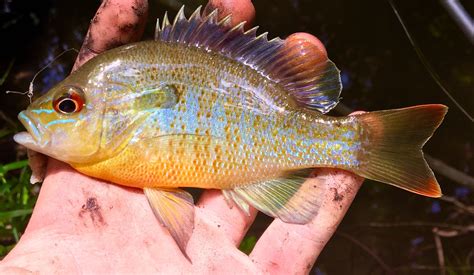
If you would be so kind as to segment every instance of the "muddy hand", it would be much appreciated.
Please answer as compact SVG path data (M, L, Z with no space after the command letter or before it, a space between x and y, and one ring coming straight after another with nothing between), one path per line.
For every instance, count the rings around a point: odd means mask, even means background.
M148 2L139 0L135 1L127 0L104 0L93 18L73 68L73 71L93 57L109 49L129 43L139 41L143 33L145 27L148 10Z
M328 184L330 192L326 197L317 217L308 225L291 225L275 220L259 240L250 256L241 253L237 248L255 217L256 211L252 208L250 218L235 207L230 210L220 191L205 191L196 208L195 228L187 249L192 264L184 257L167 231L163 229L154 216L141 190L123 188L81 175L63 163L52 159L34 211L25 233L16 247L0 264L0 274L37 272L46 273L205 273L217 273L258 274L263 272L304 273L308 271L342 219L363 180L345 171L330 169L318 169L309 183ZM75 67L77 68L98 53L113 47L140 39L147 13L147 0L110 0L103 2L93 20ZM232 1L212 1L205 11L216 7L234 15L234 23L244 20L252 22L255 12L250 0ZM294 34L286 40L291 46L295 43L318 52L321 59L327 54L319 40L307 34Z

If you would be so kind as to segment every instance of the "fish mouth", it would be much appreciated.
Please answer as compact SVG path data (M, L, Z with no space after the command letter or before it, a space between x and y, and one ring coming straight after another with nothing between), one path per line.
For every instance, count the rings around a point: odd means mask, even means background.
M22 111L18 116L18 118L25 128L26 128L27 132L22 132L18 133L13 137L16 142L30 149L37 151L41 151L41 149L45 148L48 143L45 138L45 132L40 130L41 129L35 125L40 125L33 120L33 119L28 116L27 111Z

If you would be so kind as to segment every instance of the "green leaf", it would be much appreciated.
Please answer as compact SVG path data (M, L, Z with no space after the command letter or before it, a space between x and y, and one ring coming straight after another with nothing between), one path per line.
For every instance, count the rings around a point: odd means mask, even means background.
M33 209L17 209L19 210L14 210L10 211L0 212L0 219L9 219L28 215L32 213Z
M10 163L3 165L3 173L13 170L20 169L25 167L28 166L28 160L21 160L23 161L19 161Z
M16 60L12 59L9 64L6 71L5 71L3 75L0 79L0 85L2 85L6 79L9 74L12 67L15 61Z
M250 254L254 247L257 241L257 238L254 236L246 236L242 242L239 247L239 250L243 252L248 255Z
M19 240L19 236L18 231L16 227L13 227L12 231L15 241L18 242Z
M2 78L0 78L0 85L2 85L5 80L6 80L8 75L10 74L10 70L12 69L13 65L14 62L15 64L15 59L12 59L8 65L8 66L7 70L3 73Z
M23 206L27 205L27 204L29 200L29 191L27 187L28 186L23 185L22 191L21 193L21 197Z
M14 133L15 132L11 129L6 128L2 128L1 130L0 128L0 138L2 138L10 134Z

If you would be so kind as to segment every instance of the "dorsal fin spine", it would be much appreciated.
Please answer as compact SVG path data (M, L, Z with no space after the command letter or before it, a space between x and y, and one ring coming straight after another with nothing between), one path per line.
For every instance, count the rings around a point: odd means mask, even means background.
M167 13L166 11L163 18L162 29L163 31L165 28L166 27L170 25L170 24Z
M199 47L198 39L200 36L201 31L202 33L204 22L206 22L202 20L205 20L200 16L195 18L196 24L196 25L195 29L193 33L189 33L189 39L188 43L189 43L194 46Z
M186 20L186 18L184 14L184 4L179 10L173 21L173 25L176 25L177 22L182 20Z
M259 27L260 26L255 26L250 29L244 32L245 35L251 35L256 36L257 31Z
M214 10L210 12L203 22L209 21L207 22L212 23L216 24L217 22L218 13L218 9L214 9Z
M199 20L201 17L201 10L202 6L200 5L191 15L189 18L189 21L194 20Z
M235 53L236 56L243 55L241 56L246 56L246 54L244 54L245 51L253 48L254 44L259 43L258 38L257 38L252 41L246 44L245 47L241 47L239 51L238 49ZM245 32L244 35L249 36L255 36L256 32L256 31L258 28L259 27L254 27L249 31Z
M232 16L230 14L226 16L217 24L220 25L221 25L225 27L230 27L231 25Z
M159 17L156 21L155 30L154 36L155 40L157 40L159 36L161 31L160 22Z
M169 36L170 36L172 42L180 42L180 35L182 28L179 28L179 25L185 23L187 23L182 21L187 19L184 16L184 6L182 6L175 17L172 24Z

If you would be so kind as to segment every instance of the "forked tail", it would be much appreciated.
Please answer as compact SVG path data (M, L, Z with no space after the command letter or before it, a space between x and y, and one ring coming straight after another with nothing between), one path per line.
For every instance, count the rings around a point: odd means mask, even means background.
M442 195L440 187L432 171L423 157L422 147L441 123L447 111L447 107L439 104L430 104L398 109L366 113L357 116L361 122L364 129L364 135L367 139L364 145L365 150L360 156L361 164L355 172L366 178L390 184L415 193L431 197L438 197Z

